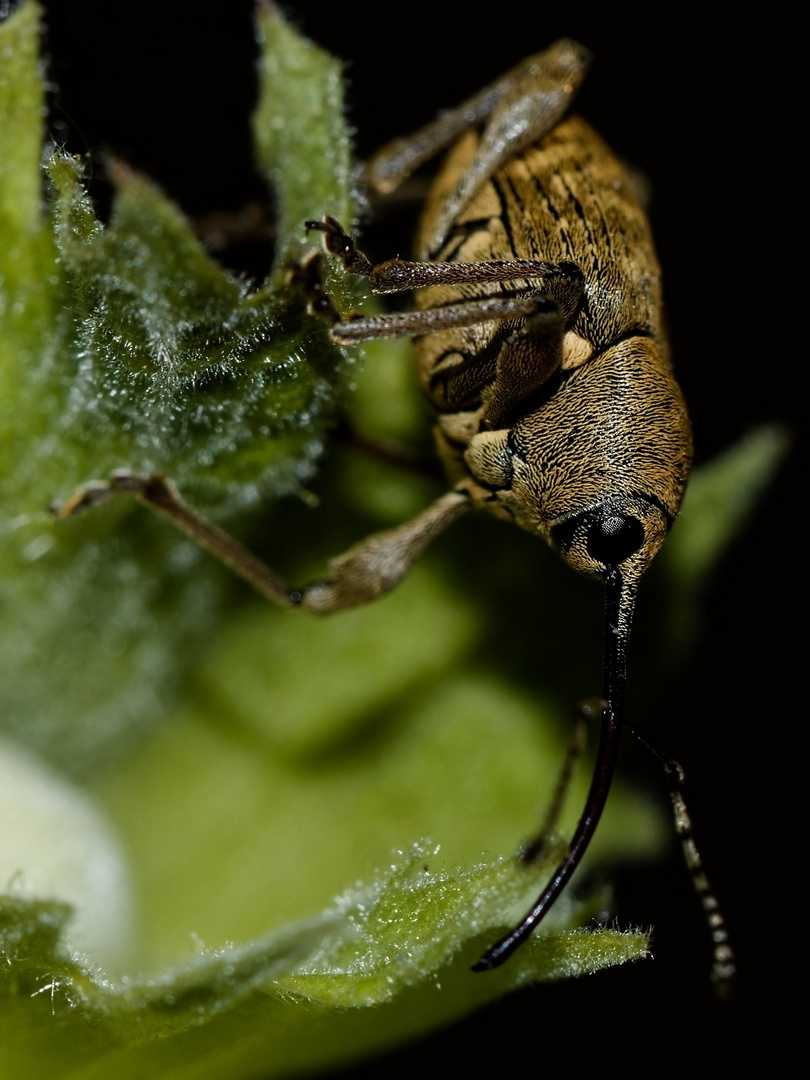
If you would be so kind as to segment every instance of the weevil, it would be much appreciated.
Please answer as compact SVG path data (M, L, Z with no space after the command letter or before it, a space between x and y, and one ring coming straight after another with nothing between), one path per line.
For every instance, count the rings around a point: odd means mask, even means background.
M300 588L292 588L244 547L188 507L168 479L121 472L81 489L61 510L65 516L116 491L127 491L166 516L276 603L324 614L363 604L395 587L434 537L471 509L492 513L546 540L574 570L604 581L605 615L601 732L591 787L567 853L538 899L517 926L480 958L475 971L500 965L537 927L575 872L597 827L611 784L622 729L627 647L637 587L678 513L691 462L691 432L685 403L671 370L662 314L660 273L650 229L633 182L597 134L569 108L591 60L584 47L564 39L517 66L488 88L420 131L383 149L364 167L365 182L378 193L388 193L425 160L449 148L426 202L416 242L416 261L371 262L333 218L307 222L350 273L362 275L375 293L415 290L415 311L390 315L341 317L321 285L318 254L299 270L313 309L329 321L332 340L344 346L386 337L413 336L420 383L437 416L436 441L451 489L410 522L367 538L331 563L329 576Z

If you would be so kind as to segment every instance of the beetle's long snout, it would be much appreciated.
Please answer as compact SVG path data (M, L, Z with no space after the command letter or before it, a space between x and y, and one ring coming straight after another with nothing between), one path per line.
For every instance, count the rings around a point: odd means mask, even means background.
M502 964L525 941L544 918L580 864L600 820L610 789L617 759L623 722L624 691L626 675L626 649L634 604L636 582L627 580L619 569L614 568L605 575L605 625L603 687L605 706L602 714L599 744L593 776L583 812L579 820L566 856L531 909L514 929L484 953L473 967L474 971L489 970Z

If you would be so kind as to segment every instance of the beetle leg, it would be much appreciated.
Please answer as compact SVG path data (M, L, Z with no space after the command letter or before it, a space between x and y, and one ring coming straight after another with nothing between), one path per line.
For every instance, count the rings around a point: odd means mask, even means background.
M560 40L544 51L528 58L486 88L410 136L392 141L373 156L365 167L364 178L370 187L379 194L390 193L419 166L447 147L465 131L493 117L488 161L481 166L487 176L507 157L512 156L553 129L567 110L590 64L590 54L581 45L569 40Z
M557 779L554 792L539 831L521 850L521 861L527 864L541 860L556 828L570 784L574 768L584 752L587 738L586 723L597 712L600 716L606 703L590 699L581 703L577 710L577 718L568 745L564 762Z
M486 348L464 354L454 350L438 355L431 370L428 393L439 412L452 412L458 409L468 410L486 402L486 407L480 418L480 429L496 430L506 425L510 417L527 396L544 384L562 366L565 319L560 307L548 297L535 297L524 300L534 300L535 310L522 318L504 320L492 335ZM443 312L452 310L453 306L435 310Z
M310 583L303 591L303 606L321 614L360 605L388 592L401 581L432 540L471 508L469 497L463 491L451 491L437 500L411 521L392 529L373 534L330 562L330 575L324 581Z
M411 521L396 528L373 534L330 562L329 576L299 588L291 588L272 570L238 541L187 505L173 484L159 473L146 478L127 471L112 473L108 481L94 481L79 490L61 507L53 511L63 518L69 517L116 494L131 493L142 503L169 520L268 599L285 607L301 607L317 613L333 612L360 605L388 592L400 582L431 541L471 507L465 493L453 491L444 495Z
M573 311L584 291L584 278L578 266L571 262L552 263L544 260L521 259L466 262L423 262L392 259L375 265L368 276L372 291L378 294L387 294L436 286L488 285L509 282L519 282L523 290L532 289L553 295L560 300L565 296L571 296L571 303L564 305Z
M553 302L542 296L525 297L494 297L481 300L463 301L440 308L375 316L350 313L346 319L333 324L330 330L331 339L340 345L355 345L365 341L406 337L490 322L502 322L509 319L526 318L547 313L553 309L555 316L559 310Z
M443 474L435 455L394 439L382 437L357 430L345 416L339 416L332 435L336 442L359 451L365 455L394 466L440 482Z
M324 235L324 243L328 252L340 258L347 272L367 278L372 291L377 294L388 294L441 285L493 284L511 281L524 283L524 289L533 289L554 296L566 310L566 317L570 319L584 291L584 277L578 266L572 262L555 263L531 259L493 260L470 262L422 262L394 259L375 264L357 248L354 240L334 217L326 214L322 221L305 221L306 230L320 230ZM318 263L309 271L310 262L304 264L305 275L300 276L305 286L313 272L317 272Z
M584 291L584 276L573 262L550 263L542 260L506 260L465 263L423 263L393 260L373 265L335 219L327 215L321 222L307 221L305 227L323 232L326 250L342 259L347 272L367 277L374 292L394 292L438 285L482 284L521 281L529 295L502 295L462 300L439 307L379 316L365 316L351 313L342 320L321 281L320 258L317 254L295 269L296 280L309 297L311 311L330 322L332 339L340 345L354 345L364 341L412 336L497 321L526 320L512 335L527 336L540 332L540 337L561 336L565 325L573 319ZM532 365L530 373L510 361L510 371L506 371L502 395L511 405L516 397L511 385L516 379L524 394L544 382L559 363Z

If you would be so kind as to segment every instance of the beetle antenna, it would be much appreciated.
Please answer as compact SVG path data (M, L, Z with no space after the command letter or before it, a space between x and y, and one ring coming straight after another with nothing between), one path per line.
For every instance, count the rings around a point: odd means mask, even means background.
M676 832L680 840L684 858L696 894L701 904L713 947L712 979L720 996L725 996L731 990L736 974L736 964L723 911L705 870L703 860L694 837L692 820L688 810L683 792L685 784L685 773L679 762L637 729L628 724L627 729L643 746L657 758L663 767L669 784L671 801Z
M635 597L635 582L624 579L619 568L614 566L607 569L605 576L605 624L603 686L604 708L602 714L599 744L594 772L585 806L564 859L533 906L514 929L483 954L473 967L473 972L490 970L505 962L529 936L546 915L580 864L600 819L610 788L617 758L623 719L623 707L626 676L626 650Z

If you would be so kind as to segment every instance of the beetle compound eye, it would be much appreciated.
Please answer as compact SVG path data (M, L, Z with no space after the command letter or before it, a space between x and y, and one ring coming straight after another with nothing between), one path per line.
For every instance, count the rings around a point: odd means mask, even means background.
M639 550L645 542L645 534L643 524L635 517L615 514L595 520L589 527L586 542L587 551L594 560L608 567L617 566Z
M590 574L601 574L601 568L611 568L618 565L641 549L646 543L645 527L638 518L608 506L602 506L575 515L555 525L551 531L553 542L570 564L582 572Z

